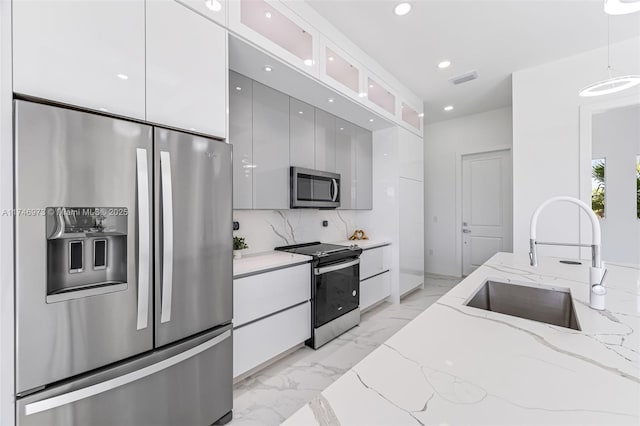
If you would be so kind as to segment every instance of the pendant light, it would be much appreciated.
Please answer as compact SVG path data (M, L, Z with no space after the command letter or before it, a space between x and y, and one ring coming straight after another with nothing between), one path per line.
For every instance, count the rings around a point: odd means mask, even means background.
M620 15L632 13L640 11L640 0L604 0L604 10L606 14L613 15Z
M610 63L610 27L609 16L607 16L607 68L608 78L604 80L598 81L587 86L580 90L579 95L583 97L589 97L600 96L619 92L633 87L640 84L640 75L628 75L612 77L612 71L614 71ZM607 3L605 2L605 7Z

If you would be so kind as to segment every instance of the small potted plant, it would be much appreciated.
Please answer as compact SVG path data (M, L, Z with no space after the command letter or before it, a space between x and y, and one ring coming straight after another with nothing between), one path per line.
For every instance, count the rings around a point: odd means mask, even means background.
M247 244L245 242L245 238L243 237L238 237L234 236L233 239L233 251L234 259L240 259L242 256L242 250L249 248Z

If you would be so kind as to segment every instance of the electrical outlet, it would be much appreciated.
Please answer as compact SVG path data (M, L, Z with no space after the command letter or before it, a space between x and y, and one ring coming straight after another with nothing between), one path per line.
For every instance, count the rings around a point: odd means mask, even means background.
M233 221L233 230L236 231L240 229L240 225L238 221Z
M322 222L322 226L324 227L328 227L328 222L327 220L323 220Z
M428 252L428 253L431 257L433 254L433 249L429 249Z

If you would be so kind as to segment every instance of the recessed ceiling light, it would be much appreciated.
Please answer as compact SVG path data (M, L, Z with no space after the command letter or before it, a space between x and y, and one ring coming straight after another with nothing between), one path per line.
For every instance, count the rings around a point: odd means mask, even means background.
M373 88L374 86L375 85L371 84L370 83L369 88Z
M242 90L243 89L239 86L237 86L234 88L238 91Z
M340 127L339 129L340 131L344 130L344 127Z
M108 109L103 107L102 107L100 108L99 109L99 110L104 112L108 112Z
M264 71L269 72L273 71L272 70L272 67L267 65L267 66L264 67Z
M334 57L333 56L329 56L328 59L330 61L334 61Z
M306 66L312 66L313 64L313 60L311 59L307 59L303 61Z
M417 115L421 118L424 117L424 113L420 113Z
M394 13L399 16L401 16L405 15L409 13L411 9L411 5L412 4L405 2L397 4L394 9Z
M117 77L123 80L127 80L129 78L128 75L123 74L119 73L121 74L117 74Z
M448 68L451 64L452 63L448 60L445 60L438 63L438 68L443 69Z
M265 11L265 17L268 19L270 19L272 16L271 12L267 11L266 13Z
M450 111L454 109L454 107L450 105L448 106L446 106L444 107L444 111Z
M216 0L205 0L205 4L207 8L215 12L219 12L222 8L222 5L220 1Z
M303 114L303 111L300 111L297 113L302 114Z
M334 101L334 99L333 98L329 98L328 101L328 102L333 103Z
M372 118L368 120L370 121L368 122L374 122L374 119Z

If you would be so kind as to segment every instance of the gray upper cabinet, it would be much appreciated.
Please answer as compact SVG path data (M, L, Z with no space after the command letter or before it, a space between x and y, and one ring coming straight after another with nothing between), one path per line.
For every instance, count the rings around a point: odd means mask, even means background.
M290 162L291 166L302 167L311 169L315 168L315 107L290 97Z
M229 141L233 146L233 209L251 209L253 205L253 116L253 83L251 79L231 71L229 71Z
M373 192L372 183L373 179L372 172L373 153L372 138L372 132L366 129L356 127L356 146L355 150L356 154L356 209L361 210L369 210L373 208Z
M315 114L315 169L331 172L336 172L336 117L320 109L316 109Z
M253 88L253 209L261 209L280 210L289 208L289 167L290 163L289 152L289 96L254 81Z
M356 144L357 126L340 118L336 118L336 172L341 175L340 186L340 200L341 204L340 209L346 209L351 210L356 209Z

